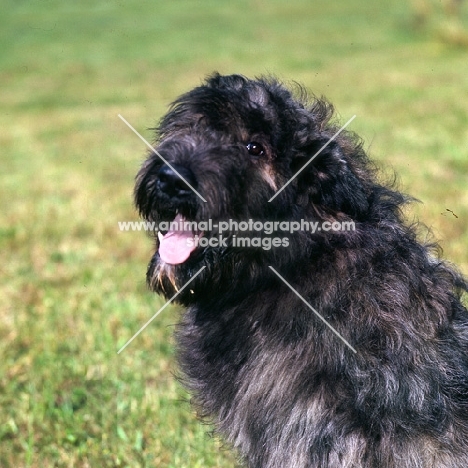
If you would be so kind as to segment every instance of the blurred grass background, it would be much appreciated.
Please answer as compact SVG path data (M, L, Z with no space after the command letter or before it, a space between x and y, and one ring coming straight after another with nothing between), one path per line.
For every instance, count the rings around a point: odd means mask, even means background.
M161 299L147 292L144 280L152 245L143 233L118 232L117 221L138 219L132 204L133 179L147 148L116 116L119 112L147 138L170 101L213 71L253 76L268 73L303 83L317 95L325 95L334 103L343 122L357 113L351 129L363 136L370 153L388 171L397 170L402 188L424 202L411 212L432 227L448 258L468 274L468 49L438 33L445 19L436 7L430 19L419 20L407 0L273 1L182 0L140 1L0 1L0 251L0 467L233 467L235 458L194 419L186 395L171 375L174 369L172 330L180 312L177 308L165 310L120 356L115 353L162 304ZM466 27L468 15L466 4L456 21Z

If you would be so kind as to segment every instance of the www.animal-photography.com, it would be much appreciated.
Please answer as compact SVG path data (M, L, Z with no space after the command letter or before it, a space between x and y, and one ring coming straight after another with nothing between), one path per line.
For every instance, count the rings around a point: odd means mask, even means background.
M468 108L464 98L468 90L468 5L464 1L318 2L142 2L73 4L52 2L2 3L2 146L0 241L3 253L0 315L0 467L465 468L468 464L468 316L466 295L468 267Z

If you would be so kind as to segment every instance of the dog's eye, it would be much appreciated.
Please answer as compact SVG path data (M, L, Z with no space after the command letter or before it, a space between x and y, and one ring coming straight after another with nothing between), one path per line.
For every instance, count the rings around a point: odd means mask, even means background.
M250 155L251 154L253 156L261 156L265 153L264 149L262 145L256 142L251 142L247 144L246 147Z

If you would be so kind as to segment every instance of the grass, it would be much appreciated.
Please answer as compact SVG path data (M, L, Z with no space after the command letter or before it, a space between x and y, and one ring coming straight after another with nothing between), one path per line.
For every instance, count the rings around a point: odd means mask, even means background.
M357 0L331 2L296 0L285 2L190 0L150 2L67 2L57 0L22 2L0 0L0 83L0 165L0 247L2 254L0 300L0 467L22 467L233 467L236 461L192 414L185 393L173 377L174 367L172 332L181 310L167 308L120 356L116 352L162 304L161 299L147 292L143 277L152 246L142 233L118 232L117 221L138 219L131 202L133 178L146 152L144 145L116 118L119 112L150 140L150 130L171 100L214 70L252 75L271 73L299 82L335 103L343 122L356 113L352 128L364 137L371 154L388 172L398 171L401 186L423 202L411 212L431 226L449 258L468 274L468 153L468 113L464 98L468 93L468 64L465 50L445 43L429 29L412 29L412 13L404 0L373 3ZM461 19L467 25L466 9Z

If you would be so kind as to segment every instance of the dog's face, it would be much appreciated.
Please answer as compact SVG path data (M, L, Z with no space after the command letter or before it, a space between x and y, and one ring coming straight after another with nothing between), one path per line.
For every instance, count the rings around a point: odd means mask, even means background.
M325 150L273 199L269 201L332 137L337 129L328 124L333 109L325 103L316 99L309 108L277 82L262 80L253 81L240 76L224 76L215 75L203 85L180 97L162 120L157 132L157 154L150 154L137 176L135 192L136 205L144 218L157 222L212 222L210 232L195 229L189 233L169 229L158 233L155 253L148 270L148 282L153 289L169 297L203 266L207 266L198 285L209 279L215 282L212 272L215 263L218 276L224 264L226 272L242 274L239 265L247 254L249 262L245 267L247 273L276 256L288 262L301 252L291 250L287 253L275 251L232 249L231 243L233 232L225 234L227 244L198 246L193 237L217 238L216 224L223 220L247 221L251 219L261 221L304 219L330 220L357 219L368 209L364 155L350 138L341 136L328 145ZM196 297L196 288L181 294L180 301L188 303ZM309 237L295 240L294 247L306 249Z

